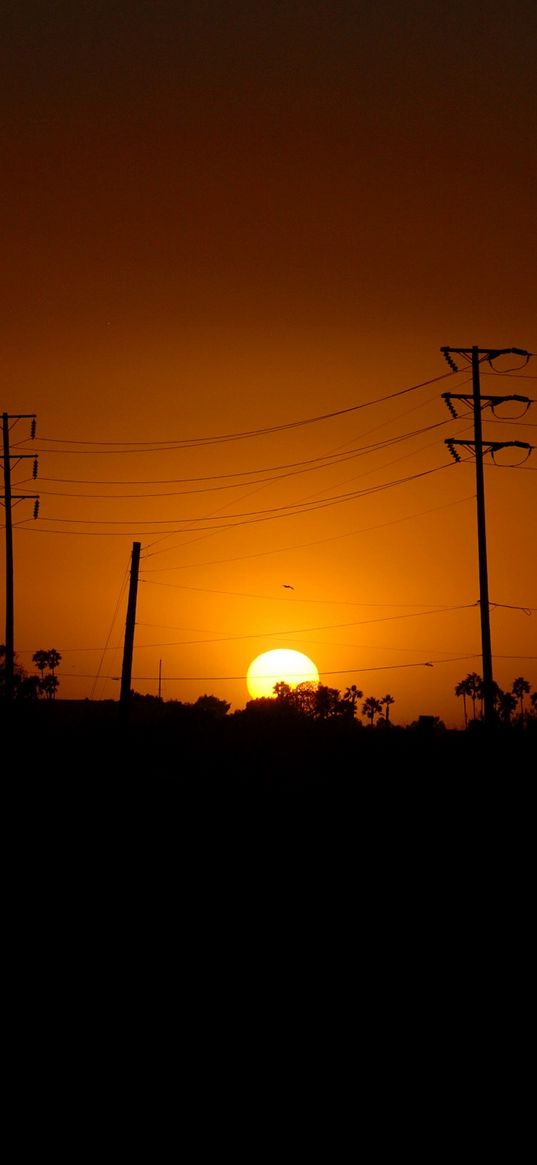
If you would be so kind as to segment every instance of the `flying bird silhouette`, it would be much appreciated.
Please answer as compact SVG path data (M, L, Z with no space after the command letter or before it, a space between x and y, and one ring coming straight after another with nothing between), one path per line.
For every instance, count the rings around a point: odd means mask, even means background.
M296 589L290 584L282 584L282 587L288 589Z

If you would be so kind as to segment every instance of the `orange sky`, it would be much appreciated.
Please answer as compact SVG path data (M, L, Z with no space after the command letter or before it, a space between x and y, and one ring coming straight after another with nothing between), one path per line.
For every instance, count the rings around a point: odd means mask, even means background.
M484 11L477 3L165 3L20 3L5 6L1 71L8 96L3 171L2 349L5 373L1 412L38 414L38 439L26 445L27 421L11 429L13 451L39 452L39 479L28 483L25 463L13 469L13 489L40 493L40 517L33 523L30 501L15 508L15 649L25 667L39 647L61 651L60 696L117 697L121 667L129 562L133 540L143 543L132 683L138 692L156 692L161 668L163 696L190 701L207 692L244 707L248 664L271 647L291 647L312 657L323 682L342 689L354 682L368 695L394 694L392 720L403 724L426 712L459 726L463 714L452 688L469 670L481 672L474 465L453 463L444 440L472 436L472 415L451 420L440 393L469 391L468 372L425 385L448 371L440 346L521 347L537 354L535 5L526 0ZM520 469L487 466L485 475L494 675L503 688L523 674L537 687L536 453ZM483 368L482 392L537 396L537 363L508 359L501 368L518 367L517 377ZM487 439L535 442L537 407L513 421L483 420Z

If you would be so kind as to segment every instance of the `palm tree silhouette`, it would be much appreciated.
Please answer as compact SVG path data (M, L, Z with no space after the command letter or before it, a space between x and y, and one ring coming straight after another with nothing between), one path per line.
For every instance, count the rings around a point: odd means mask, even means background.
M370 721L371 726L373 725L374 717L382 713L382 702L374 697L370 696L365 699L362 708L362 712Z
M43 680L45 668L48 666L49 651L41 649L33 653L32 659L41 674L41 680Z
M515 695L511 692L499 691L498 701L499 713L501 720L505 723L510 724L512 714L516 708L517 702Z
M353 684L347 687L342 698L346 705L347 704L352 705L352 714L354 719L356 711L357 701L363 698L363 692L359 690L355 684Z
M471 698L473 707L473 719L476 720L476 702L478 698L481 699L483 694L483 685L481 677L476 673L469 673L466 677L457 684L455 688L455 694L463 697L465 724L467 728L468 721L467 716L466 697Z
M44 678L41 682L42 689L45 694L47 699L54 699L59 682L57 677L51 673L44 677Z
M389 706L395 703L395 698L389 694L387 694L380 700L381 704L385 705L386 710L385 713L385 718L386 722L389 722Z
M47 664L53 676L55 673L55 668L57 668L62 658L61 654L55 649L50 649L47 654L48 656Z
M41 687L48 698L54 698L56 690L60 684L55 674L55 670L61 661L62 657L60 653L55 649L40 649L33 654L32 660L36 665L41 674ZM44 674L45 668L48 668L51 674L45 677Z
M525 710L524 705L524 695L530 693L531 689L530 683L522 677L517 677L514 681L512 687L512 694L519 700L520 706L520 713L521 719L523 719Z

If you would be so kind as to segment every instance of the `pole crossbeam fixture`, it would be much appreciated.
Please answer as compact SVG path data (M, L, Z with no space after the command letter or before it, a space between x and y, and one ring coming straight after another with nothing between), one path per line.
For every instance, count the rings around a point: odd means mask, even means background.
M493 456L497 451L507 448L519 448L527 450L528 454L533 451L534 446L526 442L514 440L501 442L497 441L482 441L482 450L484 455L489 453ZM454 446L461 446L475 452L476 444L475 440L467 440L448 438L444 442L448 447L450 452L456 461L462 460L455 451Z
M40 495L32 494L11 494L11 502L17 501L30 500L39 500ZM5 505L5 497L0 495L0 504Z
M11 462L13 463L12 467L14 468L21 461L27 459L38 463L38 458L33 454L11 454L10 452L9 457ZM3 458L0 454L0 462L3 462Z
M490 407L493 411L498 406L502 404L514 401L525 404L526 408L517 420L526 413L532 402L531 398L517 394L503 395L481 394L481 403L483 408ZM458 418L459 415L451 401L462 401L470 408L473 404L473 394L457 394L446 392L440 395L454 418Z
M495 708L490 621L486 535L485 500L483 463L484 453L490 453L494 460L494 453L499 449L513 446L528 449L528 457L532 447L523 442L487 442L482 439L482 411L489 405L493 410L496 404L517 399L528 406L532 403L529 398L482 396L480 386L480 365L485 361L492 365L492 361L503 355L512 354L523 357L526 364L532 355L523 348L481 348L477 346L458 348L443 345L440 350L453 372L461 371L452 356L458 356L472 365L472 395L443 393L443 398L454 418L458 416L451 400L463 400L473 409L474 439L470 441L448 439L445 443L456 461L462 461L456 447L463 446L473 452L475 460L479 583L483 674L484 721L488 729L495 723Z
M531 353L524 349L514 347L501 349L495 348L464 347L442 346L440 350L449 366L455 373L461 370L453 359L453 354L461 356L464 359L473 361L474 357L474 353L479 363L485 361L489 363L503 355L517 355L523 357L526 363L530 360Z

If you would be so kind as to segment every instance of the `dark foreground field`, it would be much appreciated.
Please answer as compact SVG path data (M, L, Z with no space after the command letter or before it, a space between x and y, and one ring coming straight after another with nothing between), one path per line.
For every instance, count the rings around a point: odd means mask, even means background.
M152 991L171 966L185 1015L201 990L204 1011L217 992L219 1014L227 1014L228 1004L218 993L230 973L235 993L248 983L262 1010L275 991L300 995L327 962L331 965L330 1007L338 1006L338 983L346 982L347 1001L359 992L364 1009L380 989L382 1010L410 975L413 992L437 989L440 973L446 979L434 1007L443 1011L463 986L466 1000L479 998L502 960L524 972L533 927L536 737L531 731L484 737L481 732L436 732L432 729L372 731L357 726L231 718L215 721L138 717L121 727L115 706L58 703L13 707L4 727L3 833L7 875L7 911L13 915L11 949L24 952L21 973L31 992L47 966L65 983L86 971L85 1006L99 984L108 983L118 957L123 967L117 998L127 991L142 967L150 967ZM478 950L483 967L476 982L469 970ZM302 965L300 985L291 986L296 965Z
M365 727L357 721L319 720L288 713L269 715L266 710L218 717L186 706L133 704L126 719L121 720L117 702L59 701L14 703L0 709L0 724L4 741L14 749L11 772L37 782L93 782L102 788L132 783L194 793L203 786L220 791L235 788L251 792L346 788L352 789L421 776L434 784L441 779L477 781L495 775L516 781L528 776L537 754L537 720L528 721L527 729L498 727L487 733L479 721L464 731L447 730L426 718L410 727L386 726Z
M444 1129L458 1129L483 1096L503 1112L508 1081L515 1080L518 1099L530 1087L514 1075L521 1056L512 1033L527 1041L528 981L533 972L535 739L529 734L484 741L479 733L376 732L333 725L237 721L181 723L138 719L121 728L116 706L62 705L12 709L4 728L3 810L4 872L3 930L7 974L6 1004L18 1032L10 1069L27 1111L28 1076L35 1075L37 1095L47 1099L39 1130L65 1124L70 1141L111 1109L139 1128L138 1107L153 1126L152 1080L173 1117L194 1114L200 1137L207 1123L228 1132L220 1111L251 1139L250 1123L259 1105L261 1130L279 1108L286 1121L288 1103L318 1131L317 1098L333 1144L333 1113L373 1113L375 1137L444 1139Z
M31 802L56 801L58 812L65 812L70 804L87 803L87 809L117 805L140 812L174 813L182 807L240 811L251 805L322 805L353 809L377 806L423 811L427 803L440 812L452 805L478 803L500 793L504 799L524 802L533 788L537 766L537 723L532 721L526 729L494 730L487 734L479 723L464 731L447 731L428 722L409 728L367 728L358 723L283 715L194 715L186 706L132 706L127 722L120 722L117 703L58 702L14 703L3 715L2 736L12 759L6 769L7 787L26 792Z

